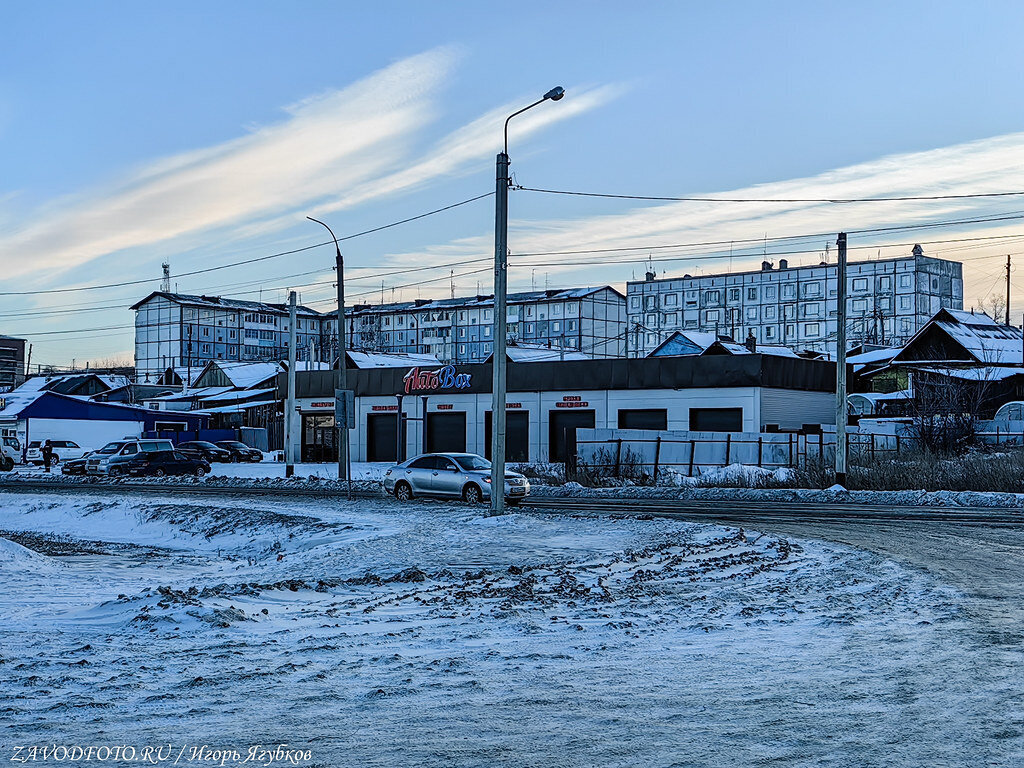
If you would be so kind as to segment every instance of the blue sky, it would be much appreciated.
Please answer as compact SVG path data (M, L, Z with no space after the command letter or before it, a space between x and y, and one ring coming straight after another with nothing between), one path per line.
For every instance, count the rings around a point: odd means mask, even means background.
M1 2L0 53L0 292L51 289L156 277L163 259L182 272L323 241L306 213L324 217L341 236L491 190L503 115L560 83L569 95L517 119L510 152L517 181L527 186L673 196L722 193L766 197L878 196L1020 190L1024 144L1017 49L1024 11L1021 3L620 3L521 3L499 13L486 3L192 2ZM1024 209L1024 199L848 206L645 204L515 193L512 202L512 253L771 237L921 222ZM47 332L131 325L129 305L156 284L84 292L0 297L0 333L30 337L36 362L63 363L128 354L133 340L130 329L55 335ZM346 244L350 296L379 300L380 272L489 256L493 223L490 199ZM329 279L330 248L180 280L179 289L278 300L285 286L297 287L306 302L328 309ZM633 263L564 264L552 257L531 268L513 266L512 288L622 282L644 269L639 250ZM925 248L967 262L969 304L991 291L1008 243ZM448 273L384 276L386 298L447 295L448 282L390 289ZM856 241L895 256L905 241L971 236L962 229ZM726 268L729 260L688 262L682 250L657 270L669 274ZM460 276L458 292L489 291L489 273ZM1024 234L1013 221L979 234ZM733 260L737 270L761 258L750 252Z

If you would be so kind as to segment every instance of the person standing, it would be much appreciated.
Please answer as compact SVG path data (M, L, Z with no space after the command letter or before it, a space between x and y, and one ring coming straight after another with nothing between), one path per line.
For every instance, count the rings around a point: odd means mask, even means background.
M41 451L46 474L50 472L50 468L53 456L53 449L50 440L46 440L43 445Z

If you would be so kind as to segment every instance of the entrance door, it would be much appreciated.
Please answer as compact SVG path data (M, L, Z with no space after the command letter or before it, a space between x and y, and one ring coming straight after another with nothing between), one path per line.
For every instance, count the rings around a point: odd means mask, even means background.
M398 456L396 438L397 413L387 413L385 414L371 414L367 416L367 461L371 462L398 461ZM405 442L407 422L403 420L402 441Z
M303 420L301 462L337 462L337 432L333 415L305 415Z
M437 412L427 414L427 451L433 453L461 453L466 451L466 412Z
M529 462L529 413L525 411L506 411L506 460L512 462ZM492 433L492 412L486 412L484 454L487 459L491 459Z
M576 451L576 428L593 428L595 424L595 410L554 410L549 412L549 461L554 462L565 462L568 457L575 457Z

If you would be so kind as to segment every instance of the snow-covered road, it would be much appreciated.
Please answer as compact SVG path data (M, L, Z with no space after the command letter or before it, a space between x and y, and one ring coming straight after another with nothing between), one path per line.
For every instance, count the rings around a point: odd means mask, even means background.
M185 498L4 494L0 496L0 744L6 761L13 746L48 743L203 743L220 746L285 743L311 750L314 765L466 765L909 765L1012 765L1024 754L1021 701L1010 674L1021 669L1020 637L997 643L980 630L972 594L879 554L818 540L669 521L517 515L487 519L478 508L429 502L404 508L384 500L302 502L226 500L204 507Z

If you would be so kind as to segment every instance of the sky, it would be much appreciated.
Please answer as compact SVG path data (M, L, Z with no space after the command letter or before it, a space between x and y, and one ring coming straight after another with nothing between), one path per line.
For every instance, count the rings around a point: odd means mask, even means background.
M35 366L131 359L135 302L158 288L162 262L169 262L176 290L282 302L289 287L314 309L333 310L333 249L314 215L343 238L492 192L504 117L559 84L567 97L541 105L512 121L509 150L515 182L522 187L644 196L813 199L949 195L1024 191L1024 102L1019 97L1019 31L1024 28L1024 4L1016 2L521 2L503 9L480 2L81 2L0 3L0 333L29 338ZM661 277L757 268L763 258L817 264L838 231L850 231L851 259L899 256L920 241L928 254L964 260L967 307L1003 290L1004 257L1024 254L1024 196L846 204L647 201L555 195L516 189L510 193L510 290L624 283L652 267ZM454 279L456 294L490 293L495 202L483 198L440 213L343 242L348 304L448 296ZM1011 274L1013 317L1024 313L1024 275ZM977 217L1003 220L949 226L924 226Z

